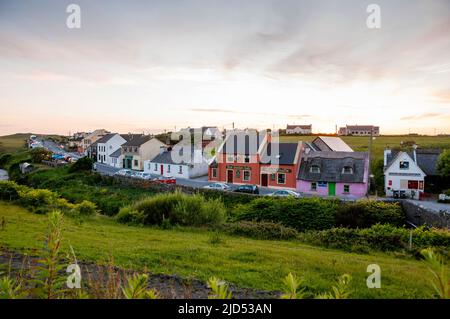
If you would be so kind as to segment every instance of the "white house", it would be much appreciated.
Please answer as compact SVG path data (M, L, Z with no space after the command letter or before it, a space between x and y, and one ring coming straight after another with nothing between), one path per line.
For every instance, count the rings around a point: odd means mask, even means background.
M116 157L112 157L111 155L118 151L117 150L121 149L121 145L128 141L124 137L117 133L112 133L104 136L97 141L97 162L106 164L112 166L116 167L117 162L116 161Z
M416 151L414 148L413 152L397 151L386 149L384 152L384 164L385 190L386 196L391 197L398 195L401 197L404 195L410 198L419 199L424 190L425 177L426 175L418 164Z
M286 134L311 134L312 132L312 126L311 124L309 125L287 125L286 130Z
M152 159L144 162L144 172L161 176L188 179L203 176L208 174L208 162L203 156L201 148L195 148L190 145L188 145L183 148L178 144L171 148L166 147L161 147L161 153Z

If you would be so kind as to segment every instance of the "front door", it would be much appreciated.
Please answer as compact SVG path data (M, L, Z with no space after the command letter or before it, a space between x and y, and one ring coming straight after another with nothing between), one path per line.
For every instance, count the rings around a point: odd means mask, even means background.
M131 158L127 158L126 161L126 168L128 169L132 169L132 160Z
M233 183L233 170L227 170L227 183Z
M261 186L268 186L268 174L262 174L261 177Z
M335 196L335 188L336 186L334 182L329 182L328 185L328 195L331 196Z
M163 165L161 163L160 168L160 174L163 175L164 171Z

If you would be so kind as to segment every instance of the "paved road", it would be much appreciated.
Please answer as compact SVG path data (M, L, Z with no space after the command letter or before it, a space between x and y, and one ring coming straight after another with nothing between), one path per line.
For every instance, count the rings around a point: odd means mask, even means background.
M3 180L7 180L9 179L8 174L5 170L1 169L0 170L0 181Z
M44 148L54 153L61 154L65 156L69 156L72 158L78 159L83 156L79 154L74 152L67 152L56 143L50 140L40 139L38 138L37 140L41 142Z
M185 179L177 178L176 181L178 185L180 185L192 187L201 188L211 183L207 181L207 176L203 176L198 178L192 179ZM108 165L99 163L95 163L95 170L100 174L112 176L116 172L120 170L120 169L112 167ZM266 195L274 192L274 189L264 187L260 187L260 195ZM237 187L237 185L229 185L233 188ZM155 175L154 177L160 177Z

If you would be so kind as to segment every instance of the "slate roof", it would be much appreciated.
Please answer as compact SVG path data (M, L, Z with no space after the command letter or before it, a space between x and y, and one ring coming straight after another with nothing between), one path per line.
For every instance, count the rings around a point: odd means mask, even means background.
M311 181L337 182L360 183L364 182L365 163L368 156L367 152L344 152L322 151L317 152L312 152L306 156L303 157L299 168L298 179L302 180ZM353 168L353 174L342 174L342 171L345 166L349 166ZM311 166L316 165L320 167L320 173L311 173Z
M300 147L298 143L278 143L278 153L279 157L278 160L278 164L283 165L293 165L296 159L295 156L297 152L297 148ZM272 145L275 143L269 143L266 148L262 151L261 158L261 162L265 164L270 164L270 159L277 155L272 153Z
M222 149L222 153L235 154L252 155L256 155L261 144L265 136L260 136L260 134L249 134L245 132L234 132L227 137Z
M286 129L294 129L298 127L302 129L312 129L312 125L311 124L309 125L287 125Z
M346 125L346 128L352 130L360 130L369 131L373 129L379 129L379 126L367 125Z
M109 156L112 157L116 158L120 157L121 153L121 149L120 147Z
M173 164L176 165L184 165L189 164L192 162L194 155L194 150L192 149L190 157L191 160L187 161L188 162L183 161L179 162L174 162L172 158L172 150L166 151L154 157L150 162L155 163ZM180 158L183 154L183 148L179 148L180 154Z
M104 143L108 142L111 138L115 136L118 133L110 133L108 134L107 134L96 141L97 144Z
M152 139L152 136L148 135L132 135L130 139L130 136L126 143L122 144L122 146L140 146L145 143L151 139Z
M438 158L441 152L441 149L431 149L417 148L416 151L417 160L417 164L423 171L427 175L438 175L436 167L437 167ZM390 166L401 150L391 150L391 154L386 154L387 163L386 168ZM414 160L414 154L412 150L410 151L402 151L406 153Z

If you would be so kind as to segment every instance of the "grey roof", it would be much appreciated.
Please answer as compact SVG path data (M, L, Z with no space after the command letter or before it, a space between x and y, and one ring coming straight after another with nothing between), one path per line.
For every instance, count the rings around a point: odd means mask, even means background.
M223 146L222 151L223 153L236 154L252 155L256 155L261 144L265 136L260 136L260 134L249 134L245 132L232 132L227 138Z
M121 153L121 149L120 147L110 155L110 157L114 157L116 158L120 157Z
M427 175L438 175L437 170L437 166L438 158L441 152L441 149L433 149L418 148L416 151L417 160L417 164L423 171ZM391 150L391 154L386 154L387 163L386 167L390 166L401 150ZM414 160L414 154L412 150L410 151L402 151L406 153Z
M294 164L295 160L296 160L295 156L297 152L297 148L299 147L299 143L278 143L278 154L272 154L272 145L275 143L268 143L266 150L263 150L263 154L261 154L261 162L265 164L271 163L270 159L279 154L279 160L278 164L283 165L289 165Z
M346 125L346 128L352 130L362 130L369 131L373 129L379 129L379 126L367 125Z
M107 134L102 137L96 141L97 144L101 143L105 143L109 141L112 137L113 137L118 133L110 133L108 134Z
M140 137L144 135L142 134L120 134L122 138L123 138L127 141L129 141L137 137Z
M172 150L165 151L154 157L150 162L155 163L161 163L179 165L184 165L189 164L192 162L194 154L194 150L195 149L191 148L191 152L190 159L192 159L187 162L183 161L179 162L174 162L172 156L172 155L174 151ZM183 148L179 148L179 156L181 157L183 154Z
M360 183L364 182L365 163L367 159L368 155L366 152L345 152L323 151L312 152L302 158L298 175L298 179L302 180L311 181L337 182ZM342 171L345 166L350 166L353 170L353 174L342 174ZM320 167L320 173L311 173L311 166L316 165Z
M148 141L153 138L149 135L132 135L131 138L125 143L121 145L123 146L140 146Z
M306 125L290 125L288 124L286 128L287 129L294 129L298 127L298 128L305 129L312 129L312 124Z

